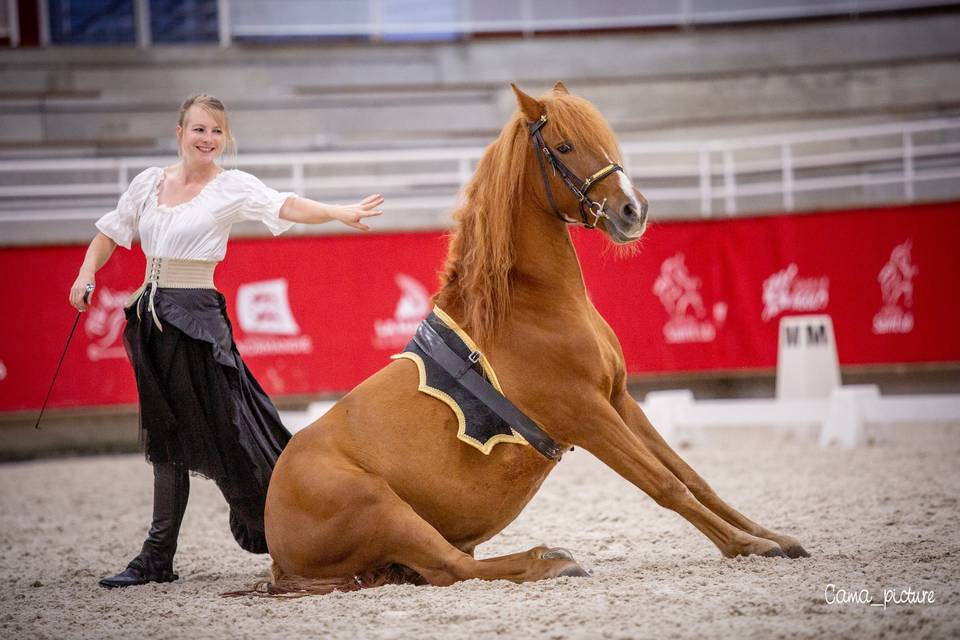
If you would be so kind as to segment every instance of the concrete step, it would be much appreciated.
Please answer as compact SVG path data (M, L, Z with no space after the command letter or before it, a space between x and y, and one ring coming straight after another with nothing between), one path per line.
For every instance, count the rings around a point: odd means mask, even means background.
M711 79L653 81L628 77L605 81L593 80L581 87L572 82L569 88L593 101L621 136L694 126L730 126L747 123L755 127L783 120L858 118L866 116L912 115L960 111L960 84L948 80L960 74L960 61L903 63L852 69L773 73L744 72ZM493 139L516 105L512 92L505 86L495 90L447 90L436 94L410 89L392 96L376 91L354 91L342 94L286 96L267 99L261 96L238 99L229 105L236 137L245 150L319 149L371 145L383 146L384 141L425 142ZM102 96L96 99L48 98L40 110L32 100L0 101L0 145L123 146L145 149L172 150L177 106L141 97L114 100ZM531 91L545 90L546 85L532 85Z
M297 87L401 87L411 85L448 87L577 78L613 79L628 76L655 79L715 75L747 71L796 70L827 65L855 66L900 60L935 58L960 54L960 11L948 9L921 14L731 26L608 34L489 38L453 43L371 43L271 46L238 44L225 50L215 47L158 47L146 50L123 47L75 47L5 50L0 58L0 85L3 91L101 91L112 97L147 94L161 98L188 93L200 87L225 99L240 98L254 91L271 95L294 93Z

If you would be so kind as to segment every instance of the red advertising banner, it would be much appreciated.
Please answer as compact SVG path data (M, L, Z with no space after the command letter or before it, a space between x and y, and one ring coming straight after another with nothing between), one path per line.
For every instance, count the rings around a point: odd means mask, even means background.
M620 337L631 374L774 368L778 321L784 314L825 313L833 317L841 365L960 362L960 289L955 279L960 272L960 202L895 208L709 221L653 224L633 254L624 256L598 232L573 232L590 295ZM233 240L216 276L217 287L225 294L239 351L270 396L346 391L386 363L403 346L428 310L446 250L445 232ZM0 314L0 411L39 409L75 315L66 299L85 247L32 247L0 250L5 313ZM119 249L98 275L95 305L82 316L49 405L57 407L136 403L136 388L122 346L123 302L142 280L145 259L137 248L129 252Z

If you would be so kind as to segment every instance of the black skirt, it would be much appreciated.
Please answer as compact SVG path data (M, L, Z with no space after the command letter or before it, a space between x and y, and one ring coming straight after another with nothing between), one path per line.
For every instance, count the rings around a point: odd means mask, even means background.
M140 442L147 458L152 463L179 463L194 473L214 480L232 506L259 505L259 518L262 523L262 508L273 467L291 436L282 424L274 406L243 362L234 342L223 295L212 289L187 289L158 288L153 302L163 331L157 327L149 310L149 289L126 312L127 324L124 331L124 343L135 373L140 401Z

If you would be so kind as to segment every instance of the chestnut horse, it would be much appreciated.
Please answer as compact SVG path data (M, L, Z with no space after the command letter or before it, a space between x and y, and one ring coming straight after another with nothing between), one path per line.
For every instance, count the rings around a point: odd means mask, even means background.
M596 108L558 83L550 93L536 100L514 87L519 109L483 156L455 215L456 224L435 304L472 337L495 372L506 396L565 450L574 445L587 450L662 506L680 514L715 544L724 556L750 555L799 557L807 555L796 539L764 528L730 507L661 438L627 390L625 362L618 339L588 298L567 222L593 224L618 245L637 240L645 230L647 202L618 167L619 152L613 133ZM443 585L474 578L521 582L585 573L566 550L541 547L501 557L475 560L475 547L498 533L516 518L557 463L525 443L500 443L485 453L458 440L458 419L445 403L418 391L419 367L408 359L397 359L356 387L315 423L295 435L279 458L270 483L265 512L265 532L273 563L272 580L260 585L269 594L308 594L398 580ZM601 175L583 203L563 175Z

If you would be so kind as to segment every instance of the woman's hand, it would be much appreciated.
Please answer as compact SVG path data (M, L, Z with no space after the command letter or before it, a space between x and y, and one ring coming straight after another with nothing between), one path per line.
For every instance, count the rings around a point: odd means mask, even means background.
M69 299L71 305L80 311L87 311L93 294L93 290L90 290L90 296L85 300L88 290L88 285L91 287L95 286L95 278L93 274L81 271L70 290Z
M95 283L95 274L108 260L117 246L116 242L100 231L92 240L87 250L83 263L80 268L77 278L71 288L69 296L70 304L80 311L85 311L91 302Z
M336 207L335 218L344 224L348 226L359 230L366 231L371 228L362 221L366 218L381 215L382 211L377 208L384 203L384 198L378 194L374 194L367 197L359 203L348 205L343 205Z
M378 193L367 197L359 203L347 205L338 205L326 204L300 196L292 196L286 199L278 214L281 219L299 223L318 224L336 220L352 228L367 232L371 228L362 221L366 218L381 215L382 211L377 208L384 202L384 198Z

